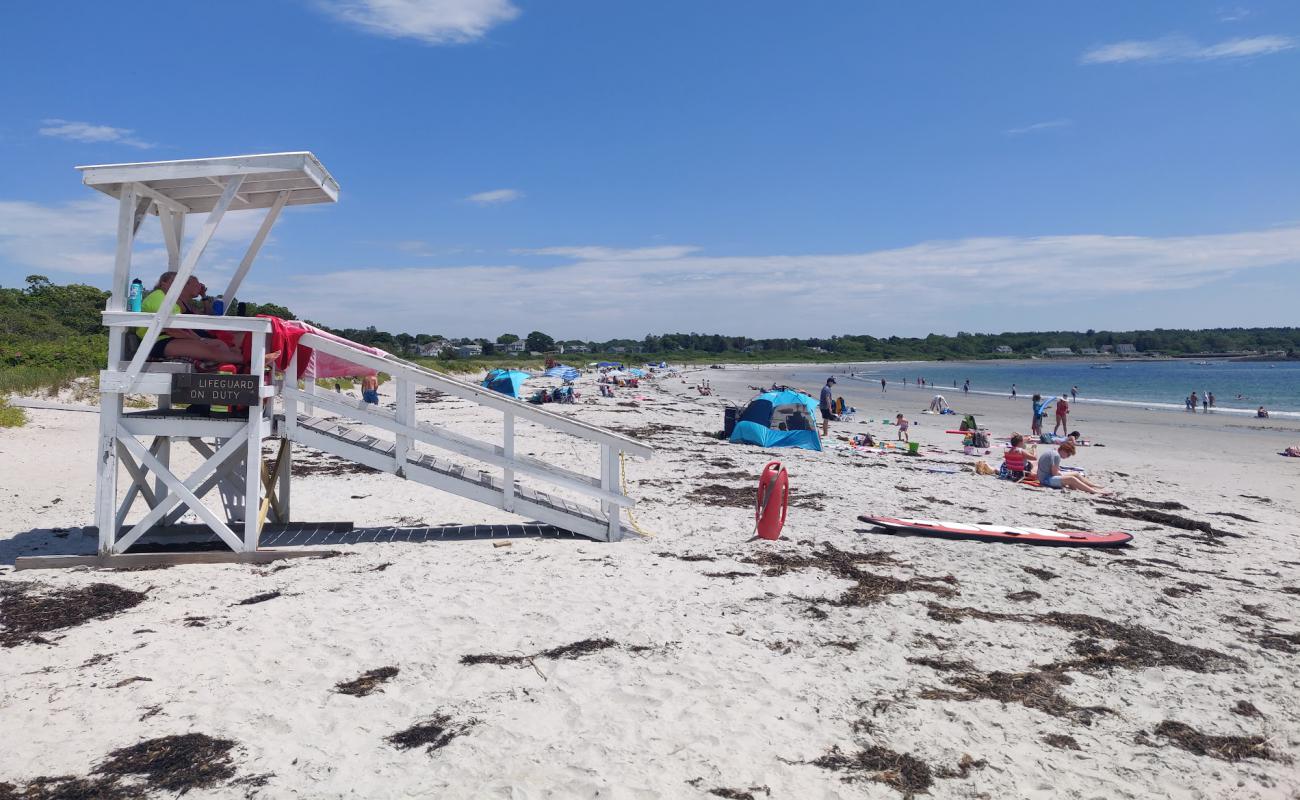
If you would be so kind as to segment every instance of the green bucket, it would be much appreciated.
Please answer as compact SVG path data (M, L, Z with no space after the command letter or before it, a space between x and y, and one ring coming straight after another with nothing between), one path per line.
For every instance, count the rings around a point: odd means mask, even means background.
M919 453L919 442L908 442L908 455L915 455Z

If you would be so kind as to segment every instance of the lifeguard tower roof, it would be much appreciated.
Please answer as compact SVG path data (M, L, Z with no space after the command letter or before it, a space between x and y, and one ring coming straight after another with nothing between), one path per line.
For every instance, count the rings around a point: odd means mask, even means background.
M165 206L171 211L184 214L211 211L221 196L227 179L236 176L244 178L228 210L242 210L272 207L281 193L288 192L284 205L300 205L337 202L340 186L311 152L287 152L184 160L81 166L76 168L82 172L83 183L113 197L119 197L124 185L135 184L139 194L154 201L154 214L159 206Z

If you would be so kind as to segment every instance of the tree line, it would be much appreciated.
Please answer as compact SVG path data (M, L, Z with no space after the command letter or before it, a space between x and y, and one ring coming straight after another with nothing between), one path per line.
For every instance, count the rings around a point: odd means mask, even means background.
M534 330L525 337L527 351L544 353L580 345L591 353L612 354L635 353L647 359L826 360L967 360L1026 357L1056 346L1075 350L1132 344L1138 352L1177 355L1241 352L1284 352L1291 358L1300 357L1300 327L1277 328L1221 328L1198 330L1168 329L1117 331L1071 331L934 334L923 337L874 336L862 334L804 338L755 338L690 332L650 334L638 339L562 340ZM57 285L42 275L31 275L23 287L0 287L0 367L26 366L91 369L102 368L106 354L106 333L99 318L109 293L83 284ZM521 339L516 333L504 333L493 339L443 336L435 333L394 333L376 328L335 328L315 322L311 323L359 343L406 355L413 354L418 346L440 341L452 345L479 344L487 357L504 351L506 345ZM297 319L289 308L275 303L247 303L246 313Z

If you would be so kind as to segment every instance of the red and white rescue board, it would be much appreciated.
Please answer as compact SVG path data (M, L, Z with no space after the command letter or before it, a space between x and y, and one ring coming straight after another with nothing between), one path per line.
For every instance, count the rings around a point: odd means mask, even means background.
M903 519L888 517L861 515L858 519L892 532L958 539L968 539L1054 546L1111 547L1123 546L1132 539L1131 534L1119 531L1060 531L1030 527L1017 527L971 524L947 521L919 519Z

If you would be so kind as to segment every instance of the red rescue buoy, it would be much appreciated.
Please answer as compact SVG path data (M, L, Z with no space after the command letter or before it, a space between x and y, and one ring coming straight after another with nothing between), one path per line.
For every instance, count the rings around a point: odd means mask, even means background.
M761 473L758 488L755 514L757 533L759 537L770 540L777 540L786 519L789 490L787 472L780 462L774 461L767 464Z

